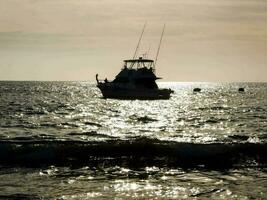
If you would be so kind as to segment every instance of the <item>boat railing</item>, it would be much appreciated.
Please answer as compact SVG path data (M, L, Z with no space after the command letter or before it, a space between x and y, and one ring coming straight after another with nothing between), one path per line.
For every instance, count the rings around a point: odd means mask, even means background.
M98 74L96 74L96 80L98 84L101 83L107 83L111 82L106 79L108 78L103 79L99 79L98 76Z

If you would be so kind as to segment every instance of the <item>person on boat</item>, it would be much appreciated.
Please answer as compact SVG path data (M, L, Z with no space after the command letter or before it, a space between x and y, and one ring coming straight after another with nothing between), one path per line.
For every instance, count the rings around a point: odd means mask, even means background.
M96 79L97 83L99 83L98 76L98 74L96 74Z

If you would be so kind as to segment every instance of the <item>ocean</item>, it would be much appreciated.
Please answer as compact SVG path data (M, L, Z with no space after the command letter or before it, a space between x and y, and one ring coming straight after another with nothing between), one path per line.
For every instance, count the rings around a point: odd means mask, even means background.
M86 82L32 82L0 81L0 199L147 199L267 199L267 83L180 83L174 82L166 83L160 82L159 87L170 88L175 91L170 100L125 100L103 99L99 90L94 83ZM192 91L196 87L203 89L198 93ZM243 87L245 91L239 92L238 87Z

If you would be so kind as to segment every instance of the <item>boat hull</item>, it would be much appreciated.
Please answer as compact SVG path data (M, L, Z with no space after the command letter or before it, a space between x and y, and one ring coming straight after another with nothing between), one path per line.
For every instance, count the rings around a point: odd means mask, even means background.
M132 100L136 99L147 100L168 99L170 98L170 94L174 92L173 91L169 89L133 89L116 87L112 86L108 86L103 84L98 84L97 87L101 90L103 97L103 98L122 99L128 99Z

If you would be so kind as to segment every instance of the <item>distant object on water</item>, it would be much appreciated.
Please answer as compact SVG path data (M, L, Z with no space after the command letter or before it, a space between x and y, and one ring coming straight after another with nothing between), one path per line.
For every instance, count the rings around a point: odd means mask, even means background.
M194 87L193 92L198 93L196 92L201 92L201 88L195 88Z
M101 91L104 98L127 99L145 99L149 100L164 99L170 99L170 94L174 92L170 89L159 89L155 81L160 78L155 76L155 68L158 55L164 31L165 25L162 32L158 49L155 61L154 60L141 57L137 58L136 57L140 43L145 28L145 24L140 37L134 54L133 59L124 60L124 64L122 69L117 75L113 81L108 81L106 78L103 82L98 79L98 73L96 76L97 86Z
M241 87L237 90L240 92L245 92L245 89L242 87Z

